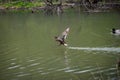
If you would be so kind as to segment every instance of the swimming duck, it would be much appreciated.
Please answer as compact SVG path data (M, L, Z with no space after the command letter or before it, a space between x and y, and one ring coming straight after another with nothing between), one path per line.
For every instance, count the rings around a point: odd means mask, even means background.
M61 45L68 46L65 41L66 38L68 34L70 28L67 28L64 32L63 31L61 35L57 37L55 35L55 40L59 42L60 44L58 45Z
M117 29L113 28L112 31L112 33L116 35L120 35L120 29Z

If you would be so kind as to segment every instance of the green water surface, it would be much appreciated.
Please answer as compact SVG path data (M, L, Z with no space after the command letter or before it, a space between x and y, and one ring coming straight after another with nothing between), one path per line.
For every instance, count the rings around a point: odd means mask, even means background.
M113 27L116 28L120 28L120 14L116 12L106 13L81 13L77 14L77 13L72 12L70 13L65 13L61 16L54 15L52 16L47 16L41 13L14 13L0 14L0 80L113 80L118 79L119 75L116 65L117 62L120 57L120 36L116 36L111 34L111 30ZM54 36L58 35L68 27L70 27L70 32L67 38L68 47L62 46L58 46L58 43L54 40ZM81 48L85 48L84 50L82 49L77 49L75 47ZM92 50L92 48L98 48L98 50ZM71 47L75 48L75 49L69 48ZM103 48L109 48L107 49L103 50L105 49ZM113 50L117 48L119 49L115 50ZM90 49L86 49L86 47L88 48Z

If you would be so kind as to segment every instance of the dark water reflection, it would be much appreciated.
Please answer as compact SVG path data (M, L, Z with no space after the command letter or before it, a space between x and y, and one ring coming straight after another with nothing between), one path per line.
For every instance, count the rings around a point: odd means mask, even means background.
M117 13L94 13L87 15L89 14L84 13L76 14L72 12L71 13L67 14L69 13L64 14L60 17L56 16L43 16L45 15L38 13L40 14L10 14L0 15L0 63L1 61L0 68L0 80L113 80L118 79L119 75L116 66L117 61L120 57L120 48L119 50L120 42L120 36L115 36L110 33L111 29L111 28L115 27L116 28L120 28L120 24L119 21L120 15ZM68 25L71 29L67 41L69 45L68 47L60 46L58 46L56 42L54 40L54 36L55 36L63 31Z

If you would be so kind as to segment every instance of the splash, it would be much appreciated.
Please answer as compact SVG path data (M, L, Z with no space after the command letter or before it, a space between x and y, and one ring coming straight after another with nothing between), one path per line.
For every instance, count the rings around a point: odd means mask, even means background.
M112 47L68 47L68 49L78 50L82 50L93 51L101 51L114 52L120 52L120 48Z

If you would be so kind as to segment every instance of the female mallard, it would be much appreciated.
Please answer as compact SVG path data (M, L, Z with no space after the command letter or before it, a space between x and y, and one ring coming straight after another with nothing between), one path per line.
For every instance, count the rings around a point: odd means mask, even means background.
M66 42L65 41L66 38L69 32L69 29L71 28L68 28L63 32L62 33L60 36L56 37L55 36L55 40L59 42L61 46L62 45L67 46Z

